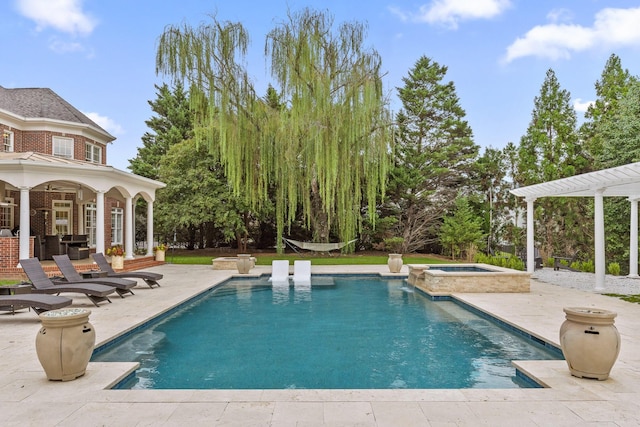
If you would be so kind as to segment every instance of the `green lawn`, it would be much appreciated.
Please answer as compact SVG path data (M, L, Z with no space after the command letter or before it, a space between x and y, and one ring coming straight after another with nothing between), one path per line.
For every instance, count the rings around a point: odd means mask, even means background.
M321 255L315 256L308 254L287 254L281 255L269 253L270 254L255 254L256 262L257 265L271 265L273 260L289 260L290 262L301 259L311 260L313 265L363 265L386 264L388 259L387 255L345 255L339 254L332 256ZM204 255L196 253L189 254L189 251L177 251L173 253L169 252L166 255L166 262L174 264L191 264L210 265L213 259L212 255ZM448 263L452 262L432 257L412 254L404 256L403 259L405 264L423 264ZM227 256L234 256L232 253Z

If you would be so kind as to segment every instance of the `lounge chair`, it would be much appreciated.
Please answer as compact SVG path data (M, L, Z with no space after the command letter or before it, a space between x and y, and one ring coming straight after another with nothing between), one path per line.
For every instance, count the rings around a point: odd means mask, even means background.
M162 274L153 272L141 271L115 272L102 253L96 253L91 255L101 271L107 273L107 277L124 278L138 278L144 280L151 289L154 286L160 286L158 281L163 278Z
M272 282L272 285L280 285L289 284L289 260L272 260L272 275L269 280Z
M294 269L293 278L294 286L310 286L311 282L311 260L294 260Z
M64 280L54 280L54 284L65 283L94 283L113 286L120 297L123 298L125 294L129 293L134 295L132 288L138 285L136 281L127 279L102 277L98 278L83 278L74 267L68 255L64 254L65 255L54 255L53 259L64 277Z
M12 314L15 314L15 309L26 307L31 307L38 314L49 310L58 309L68 306L72 303L72 299L61 296L40 294L28 294L4 295L0 295L0 307L11 307Z
M44 294L79 293L86 295L93 303L97 307L99 302L106 301L111 302L108 296L116 291L116 287L93 283L54 283L46 274L37 258L20 259L20 264L32 285L32 292Z

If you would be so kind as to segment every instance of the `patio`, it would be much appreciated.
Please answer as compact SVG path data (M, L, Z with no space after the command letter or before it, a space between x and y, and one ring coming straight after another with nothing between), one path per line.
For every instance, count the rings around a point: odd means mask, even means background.
M563 306L597 307L617 311L616 325L622 337L621 353L608 381L585 380L571 377L564 361L520 362L519 367L548 385L545 389L473 390L139 390L104 390L133 368L132 363L90 363L85 376L70 382L48 382L35 354L35 338L41 324L34 313L22 312L16 316L0 314L2 333L0 368L4 374L0 379L0 408L5 426L42 425L86 426L91 425L125 426L136 425L185 425L192 423L212 425L262 426L325 425L395 426L458 425L524 426L561 425L640 425L640 338L636 332L640 320L640 306L595 293L561 287L531 279L531 293L457 294L459 298L531 333L557 344L559 327L564 320ZM74 296L74 306L89 308L99 344L229 277L233 271L213 270L211 266L185 266L166 264L151 269L165 274L161 288L151 289L142 285L136 288L136 295L96 308L83 296ZM387 272L387 266L313 266L313 272ZM270 267L258 266L251 270L252 275L270 271Z

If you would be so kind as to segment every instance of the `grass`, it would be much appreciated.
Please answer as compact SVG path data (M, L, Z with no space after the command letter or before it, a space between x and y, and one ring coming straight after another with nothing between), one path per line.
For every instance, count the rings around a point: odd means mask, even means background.
M608 293L604 295L615 297L628 302L640 304L640 295L628 295L618 294Z
M363 255L354 254L350 255L337 254L332 256L322 255L315 255L307 253L293 254L286 254L280 255L275 253L253 254L256 258L256 265L271 265L273 260L287 260L291 262L298 259L304 259L311 260L314 265L366 265L387 264L388 258L387 254L373 255L369 254ZM166 256L166 262L174 264L186 264L211 265L213 258L220 256L234 256L234 254L226 254L204 255L195 251L177 251L173 252L168 252ZM452 263L450 261L432 256L421 255L417 254L413 254L403 256L404 264L419 264Z

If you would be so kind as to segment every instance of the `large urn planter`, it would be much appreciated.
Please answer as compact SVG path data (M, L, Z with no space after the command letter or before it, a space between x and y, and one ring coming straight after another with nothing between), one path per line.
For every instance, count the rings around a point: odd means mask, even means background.
M620 335L614 324L614 319L618 314L614 312L595 308L570 307L563 309L566 314L566 319L560 329L560 341L563 353L571 373L575 377L602 380L607 379L620 351Z
M111 265L114 270L124 269L124 256L116 255L115 255L111 257Z
M237 257L236 265L239 273L242 274L248 274L250 270L253 266L253 261L250 254L238 254Z
M38 358L49 380L70 381L84 375L93 351L95 342L95 331L89 320L90 310L82 308L67 308L56 310L52 310L39 314L42 326L36 338L36 350Z
M164 262L165 260L165 250L163 250L157 249L155 253L155 260L158 261Z
M398 273L400 272L403 265L403 263L402 254L391 253L388 257L388 266L391 273Z

